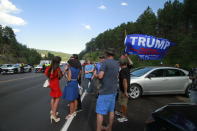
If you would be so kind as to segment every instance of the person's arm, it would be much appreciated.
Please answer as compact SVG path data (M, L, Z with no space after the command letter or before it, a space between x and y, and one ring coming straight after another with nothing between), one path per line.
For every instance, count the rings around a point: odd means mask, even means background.
M104 77L104 71L100 71L98 75L98 78L101 79Z
M97 76L100 80L101 79L104 77L104 73L106 70L106 63L104 61L101 65L99 73Z
M85 71L85 74L91 73L89 71Z
M129 65L131 65L132 67L133 63L131 59L130 59L128 55L126 55L126 56L128 60Z
M60 68L59 68L58 73L58 77L60 80L63 76L63 74Z
M92 72L93 73L95 69L93 65L92 64L92 69L88 72Z
M65 65L63 75L64 76L65 76L67 75L68 67L69 69L68 65Z
M78 80L81 80L82 71L81 69L78 76Z
M96 77L97 77L96 73L96 71L97 73L96 68L93 73L93 76Z
M67 73L67 80L70 81L71 81L71 70L69 69Z

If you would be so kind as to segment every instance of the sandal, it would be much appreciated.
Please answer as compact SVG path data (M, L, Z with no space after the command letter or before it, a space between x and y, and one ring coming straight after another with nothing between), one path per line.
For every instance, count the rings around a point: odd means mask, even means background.
M70 114L65 117L66 120L70 118L72 115L73 114Z

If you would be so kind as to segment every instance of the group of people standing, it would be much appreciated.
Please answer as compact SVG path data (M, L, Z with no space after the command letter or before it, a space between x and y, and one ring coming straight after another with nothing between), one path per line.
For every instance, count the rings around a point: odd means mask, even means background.
M123 122L128 121L127 114L128 95L128 91L130 80L130 70L133 64L133 63L127 55L126 53L122 54L122 55L119 62L113 59L115 54L113 50L109 50L107 51L106 52L106 57L104 61L102 62L99 73L94 76L99 79L101 85L99 90L99 94L96 105L97 121L97 127L96 131L100 131L104 130L108 131L112 131L112 127L115 115L115 114L121 116L117 119L119 122ZM108 115L109 117L109 121L107 126L103 126L103 123L104 115ZM117 109L118 103L119 105L120 105L120 109ZM115 100L119 100L117 105ZM117 97L117 93L118 95L118 99L116 99Z
M113 59L115 54L113 50L109 50L105 52L105 56L99 56L100 61L94 66L89 61L82 67L78 59L78 55L73 55L68 62L68 67L67 65L63 72L62 72L59 66L61 60L59 56L54 57L52 61L51 66L47 67L45 71L46 76L49 78L51 91L50 96L52 97L51 102L51 121L59 122L61 118L58 118L58 114L57 110L60 97L69 101L70 111L68 115L64 118L68 119L72 116L76 115L77 106L80 101L79 98L80 98L78 85L82 74L84 74L84 78L85 84L83 88L88 92L91 92L88 88L89 83L94 79L94 84L98 95L96 105L97 120L96 121L97 124L96 131L100 131L104 130L108 131L112 131L112 126L114 119L115 115L117 96L118 91L119 93L118 102L120 106L119 111L116 111L116 114L121 116L117 121L122 122L128 121L127 116L127 111L128 95L127 91L129 86L130 76L130 68L133 63L126 54L122 55L119 62ZM64 76L68 80L68 84L65 86L63 94L60 89L59 80ZM104 115L109 115L109 122L107 126L103 126ZM81 71L84 70L84 72Z
M73 55L69 60L63 72L61 71L60 66L61 59L59 56L55 56L52 60L52 61L51 65L46 68L45 73L49 80L49 86L51 90L50 95L52 99L51 100L51 109L50 114L51 114L50 118L52 123L53 119L55 122L59 122L60 120L60 118L58 116L59 112L58 114L57 109L59 104L60 98L61 97L66 100L69 101L69 105L70 109L69 113L65 118L65 119L69 119L72 116L76 115L76 111L78 106L79 93L78 88L78 81L80 77L81 69L81 65L78 59L78 57L77 55ZM65 77L68 82L65 87L63 93L61 91L59 81L63 76Z

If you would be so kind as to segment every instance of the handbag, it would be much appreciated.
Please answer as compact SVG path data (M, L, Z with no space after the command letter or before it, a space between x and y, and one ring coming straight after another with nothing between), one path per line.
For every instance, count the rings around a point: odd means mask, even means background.
M78 83L79 95L82 95L83 93L83 89Z
M48 79L46 80L45 81L43 85L43 88L48 88L49 86L49 80Z

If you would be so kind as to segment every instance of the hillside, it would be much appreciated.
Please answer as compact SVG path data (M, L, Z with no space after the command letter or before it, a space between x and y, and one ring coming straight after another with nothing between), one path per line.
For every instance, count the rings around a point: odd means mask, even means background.
M71 54L60 52L53 51L45 50L35 49L42 57L45 56L49 55L47 54L49 53L53 54L55 56L60 56L62 59L62 61L66 61L70 58Z
M5 26L7 27L3 27L4 26L0 25L0 64L13 63L21 63L36 64L40 62L41 57L39 53L38 54L36 50L28 48L27 46L22 44L18 42L15 36L15 34L11 27Z

